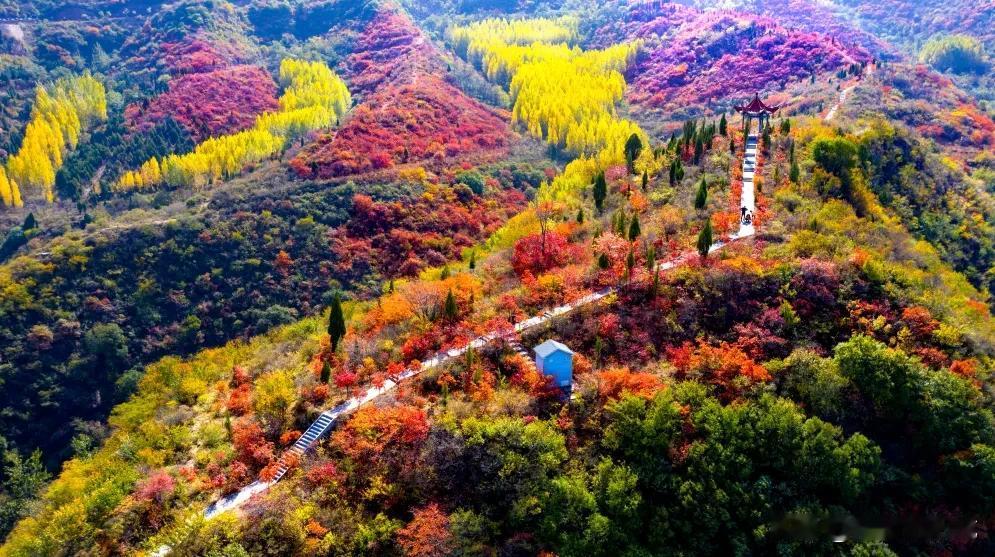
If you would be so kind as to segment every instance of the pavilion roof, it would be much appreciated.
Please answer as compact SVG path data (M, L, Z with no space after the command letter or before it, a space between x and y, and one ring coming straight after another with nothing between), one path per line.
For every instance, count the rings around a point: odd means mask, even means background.
M742 106L735 106L735 108L738 112L756 114L765 113L772 114L778 110L781 106L768 106L759 98L759 94L757 93L749 104Z

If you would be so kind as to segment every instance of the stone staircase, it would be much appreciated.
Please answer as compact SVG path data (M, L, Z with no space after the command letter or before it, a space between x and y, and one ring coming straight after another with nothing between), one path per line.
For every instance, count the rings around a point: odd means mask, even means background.
M291 455L302 456L315 445L315 443L325 435L335 422L337 416L332 413L335 411L327 411L321 413L317 420L315 420L290 449L283 454L279 460L280 465L276 474L271 481L276 482L280 480L287 472L289 468L288 457Z

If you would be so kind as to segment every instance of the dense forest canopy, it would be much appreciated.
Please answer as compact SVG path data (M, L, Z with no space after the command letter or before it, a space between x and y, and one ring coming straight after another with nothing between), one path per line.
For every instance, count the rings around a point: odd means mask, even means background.
M995 553L995 150L994 11L962 0L505 1L437 0L90 0L75 2L0 0L0 556L77 555L689 556L693 555L972 556ZM754 95L771 110L741 115Z

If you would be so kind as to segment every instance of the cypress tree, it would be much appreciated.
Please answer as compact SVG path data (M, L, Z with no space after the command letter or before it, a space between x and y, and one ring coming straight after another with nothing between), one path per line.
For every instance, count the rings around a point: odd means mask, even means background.
M600 214L603 209L605 200L607 196L607 184L605 178L604 172L599 172L595 179L595 182L593 188L593 195L596 208Z
M598 267L603 270L605 270L609 268L611 264L609 258L605 253L601 253L598 258Z
M26 232L27 231L37 228L37 221L32 211L27 216L23 222L22 226L22 230Z
M636 240L641 234L640 225L638 215L634 215L632 220L629 226L628 235L629 240L632 241Z
M326 384L329 382L331 375L331 366L327 360L323 362L320 374L320 381L322 384Z
M449 321L455 321L458 317L459 310L457 302L451 289L450 288L444 303L444 316Z
M638 134L633 133L626 142L624 146L624 150L628 169L630 174L634 174L635 172L634 163L641 153L643 146Z
M723 113L719 123L719 133L723 136L727 136L728 134L727 126L727 122L725 114Z
M710 248L713 243L711 220L707 217L705 224L698 237L697 244L697 248L699 253L702 258L707 258Z
M647 269L651 271L655 270L656 266L656 250L654 245L650 244L646 251L646 263Z
M468 266L471 271L476 269L476 256L475 251L471 251L469 262Z
M700 137L696 139L694 149L694 164L699 165L704 152L704 143Z
M708 188L707 183L704 177L702 177L695 199L694 204L695 209L700 210L704 209L707 203L708 197Z
M676 172L675 176L678 183L682 181L685 175L685 170L684 172L683 164L679 158L676 162Z
M781 123L781 128L780 130L783 135L786 135L790 133L791 128L791 124L790 119L784 119Z
M789 173L789 178L792 182L798 184L800 177L800 169L797 162L792 162Z
M626 277L631 279L632 272L635 266L635 257L634 252L630 249L626 259Z
M451 274L450 270L448 265L445 265L440 273L440 280L445 280L449 278Z
M646 192L648 187L648 172L644 170L642 177L642 189L645 193Z
M583 224L585 219L583 208L579 208L576 218L576 222L579 224Z
M341 294L336 293L332 303L329 316L328 331L331 341L332 352L337 350L338 344L344 336L346 332L346 328L342 306Z

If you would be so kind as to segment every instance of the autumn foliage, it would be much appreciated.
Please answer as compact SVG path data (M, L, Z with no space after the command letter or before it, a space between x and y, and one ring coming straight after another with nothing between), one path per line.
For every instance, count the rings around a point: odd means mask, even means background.
M392 12L382 12L369 24L349 60L352 84L368 95L340 130L323 136L307 146L290 162L297 175L309 178L328 178L379 171L417 164L431 165L460 156L503 153L510 141L505 114L486 107L441 78L445 70L439 63L430 44L409 19Z
M195 141L199 142L215 136L237 132L252 126L259 114L277 109L277 85L267 71L257 66L241 65L202 73L193 73L180 76L170 81L168 91L152 99L147 105L131 104L126 111L126 116L133 131L142 132L150 129L167 117L172 118L185 127Z
M398 532L398 539L406 557L443 557L451 554L452 548L451 535L448 529L449 523L448 516L434 503L423 508L416 510L410 523Z
M104 85L89 74L59 79L49 88L37 87L34 106L19 150L7 160L5 173L0 172L0 203L9 206L21 206L24 195L19 191L25 187L36 189L47 202L54 201L55 174L62 166L68 151L75 148L83 132L93 123L107 118L107 103Z
M695 347L690 343L686 343L681 346L668 351L668 357L677 370L679 378L691 378L716 387L720 395L727 398L735 397L750 385L770 381L771 377L767 370L744 353L740 348L728 343L721 343L716 346L705 344Z
M287 58L281 62L280 78L285 90L279 100L279 110L263 113L256 117L252 128L232 134L212 137L198 144L192 153L176 154L150 159L137 170L124 173L114 187L118 192L156 188L162 185L177 186L201 186L232 177L249 166L280 154L290 141L317 129L329 127L338 123L339 119L351 105L351 96L344 82L326 64Z
M602 40L624 36L630 40L642 39L653 46L631 71L632 85L628 96L631 102L649 107L675 109L732 97L736 99L776 85L782 85L826 72L835 72L852 64L871 60L868 52L857 46L848 47L838 43L831 36L785 28L771 18L730 11L700 11L675 5L660 7L652 3L632 3L626 10L626 15L620 26L614 22L600 31Z
M526 273L538 274L563 265L570 261L576 252L564 236L555 232L551 232L544 235L540 234L529 235L519 240L515 245L512 260L513 267L518 274L522 275Z

